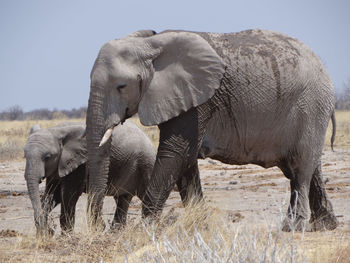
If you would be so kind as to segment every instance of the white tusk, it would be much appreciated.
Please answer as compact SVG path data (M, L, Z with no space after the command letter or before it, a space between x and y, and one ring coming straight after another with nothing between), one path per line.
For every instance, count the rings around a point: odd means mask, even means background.
M109 128L105 133L99 145L99 147L100 147L106 143L111 136L114 128L116 126L112 126L114 127Z
M86 136L86 128L83 133L80 137L80 139L84 139Z

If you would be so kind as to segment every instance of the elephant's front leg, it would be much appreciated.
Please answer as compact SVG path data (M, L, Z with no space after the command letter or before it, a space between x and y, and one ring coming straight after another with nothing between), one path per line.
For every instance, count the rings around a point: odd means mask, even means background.
M128 208L129 208L129 205L133 196L129 194L125 194L127 195L122 195L118 197L116 196L114 196L115 201L117 206L116 209L113 221L111 225L111 229L113 230L118 229L125 225L126 224Z
M199 174L198 164L197 160L194 165L193 165L189 168L187 170L184 174L177 182L177 184L182 201L185 206L189 204L197 203L203 199L203 195L201 185Z
M157 215L162 209L168 197L176 182L179 182L185 175L189 177L194 174L197 175L197 160L199 144L203 133L199 119L197 111L194 109L168 121L159 125L160 133L160 141L155 164L151 178L143 199L143 216ZM201 197L201 190L197 187L197 191L183 191L183 196L200 191ZM196 182L198 185L199 177L194 181L187 178L187 182ZM184 189L182 186L180 191ZM187 188L190 189L193 185Z
M61 208L60 221L61 229L63 232L71 232L73 229L75 221L75 214L76 204L85 187L85 165L82 165L74 171L63 179L61 190L61 197L62 201Z
M45 191L43 196L41 198L41 203L43 211L44 224L44 228L37 229L37 235L44 236L47 234L51 236L54 234L54 230L49 226L48 218L51 211L61 202L60 193L60 180L57 179L47 178L46 183Z

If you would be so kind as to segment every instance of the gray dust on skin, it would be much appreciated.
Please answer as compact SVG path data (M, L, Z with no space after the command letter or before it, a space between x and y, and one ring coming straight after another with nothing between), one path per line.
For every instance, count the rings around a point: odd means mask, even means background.
M325 128L334 109L334 96L331 82L320 61L308 47L295 39L269 31L255 30L250 30L232 34L200 33L226 61L228 66L221 88L217 91L223 93L212 98L218 109L208 123L203 142L203 148L207 147L211 151L205 154L209 157L215 157L229 163L240 164L253 163L268 167L276 165L281 157L289 154L294 146L296 148L307 132L313 132L315 138L309 142L304 142L305 146L317 145L315 155L318 160L321 153L318 144L324 137ZM316 118L315 127L311 127L311 118Z
M333 86L321 62L307 46L293 38L265 30L250 30L232 34L220 34L204 33L200 34L222 57L229 66L225 74L221 87L212 99L213 103L219 108L213 115L208 124L199 154L202 157L210 157L229 164L245 164L252 163L266 167L278 166L291 181L291 204L288 215L294 213L300 222L299 229L306 226L303 221L308 218L309 202L311 207L311 230L317 230L325 228L334 229L337 225L337 220L334 215L332 206L327 197L322 180L321 165L321 158L323 143L327 126L334 109L334 99ZM285 230L289 229L286 223Z

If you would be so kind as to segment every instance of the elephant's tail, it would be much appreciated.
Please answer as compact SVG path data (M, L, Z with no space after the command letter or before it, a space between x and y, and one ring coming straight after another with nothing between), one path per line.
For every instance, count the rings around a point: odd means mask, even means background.
M336 130L336 123L335 112L334 110L331 116L332 126L331 146L332 151L334 151L333 145L335 140Z

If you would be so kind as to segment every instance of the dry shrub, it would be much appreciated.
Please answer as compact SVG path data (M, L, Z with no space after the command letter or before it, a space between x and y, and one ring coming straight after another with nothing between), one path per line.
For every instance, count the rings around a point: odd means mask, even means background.
M348 242L347 242L344 247L339 248L333 252L331 252L331 256L329 262L340 263L346 263L350 261L350 243Z
M1 143L0 144L0 160L9 160L17 158L22 155L23 157L23 149L24 145L22 141L17 139L7 139L5 142Z
M330 234L329 232L319 233L314 233L313 238L308 238L304 241L309 245L307 246L313 247L312 260L313 263L321 263L325 262L336 263L334 262L341 263L348 263L350 260L350 242L349 233L342 233L338 236Z

